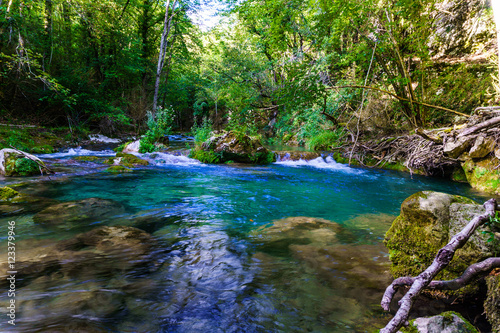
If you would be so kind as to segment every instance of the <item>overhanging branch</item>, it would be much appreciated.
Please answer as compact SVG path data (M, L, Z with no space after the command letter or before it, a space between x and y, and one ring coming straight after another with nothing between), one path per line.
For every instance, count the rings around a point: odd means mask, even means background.
M443 107L439 106L432 105L427 103L420 102L402 97L388 91L375 87L364 86L358 85L346 85L344 86L337 86L327 87L327 89L332 89L336 88L338 89L351 88L355 88L375 90L389 95L399 100L405 101L413 103L432 108L445 111L448 112L454 113L461 116L469 117L471 116L460 112Z

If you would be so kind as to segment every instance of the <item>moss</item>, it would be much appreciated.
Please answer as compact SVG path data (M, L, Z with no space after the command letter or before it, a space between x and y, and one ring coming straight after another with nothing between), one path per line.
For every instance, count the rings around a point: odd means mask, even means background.
M131 143L134 141L129 141L125 143L124 143L113 149L116 152L121 153L125 148L126 147Z
M120 165L127 167L145 166L149 165L149 162L138 157L132 154L122 153L117 153L115 157L109 159L104 163L110 164L114 164L117 158L121 158L119 164Z
M53 130L49 130L42 127L27 127L25 128L0 125L0 149L5 148L11 148L11 146L23 151L36 154L51 153L56 151L55 146L61 147L65 143L61 139L68 130L69 129ZM54 132L64 132L62 133L57 133Z
M486 316L492 327L492 332L500 332L500 275L497 271L497 275L492 275L487 277L486 279L488 291L487 293L487 297L484 303L484 307Z
M0 202L3 201L9 201L14 198L20 196L20 193L16 191L9 187L4 187L0 188Z
M449 210L450 203L474 203L472 200L458 196L439 194L433 194L433 192L418 192L405 200L401 207L401 213L394 221L385 236L384 242L389 251L389 257L392 263L390 271L395 278L405 276L417 276L432 263L437 253L449 240L450 218L446 214ZM469 244L457 252L451 264L435 278L441 280L453 279L461 275L469 265L477 261L479 251L473 244ZM454 292L446 292L455 295L462 295L475 292L478 286L473 285L464 289ZM423 209L420 202L427 202L427 205L442 205L441 211L447 211L443 214L431 209Z
M404 327L400 329L400 332L405 333L419 333L418 328L415 326L414 321L415 320L412 320L407 327Z
M34 161L30 159L26 158L17 158L15 162L15 172L21 176L30 176L35 175L40 173L40 170L38 164Z
M106 172L115 173L123 173L132 172L134 171L126 167L119 165L114 165L112 166L111 166L105 170Z
M74 158L74 159L80 161L92 162L96 161L100 159L100 157L96 156L79 156Z
M472 187L478 190L494 194L500 194L500 171L497 167L500 163L498 159L492 156L489 156L481 160L475 161L469 159L462 163L462 167L466 176L467 180Z
M206 151L200 148L195 148L190 151L189 157L195 159L196 159L203 163L212 164L216 164L221 163L221 155L216 153L213 151Z
M458 167L454 169L451 175L451 179L454 181L458 182L462 182L466 183L467 181L467 177L463 169L464 168Z

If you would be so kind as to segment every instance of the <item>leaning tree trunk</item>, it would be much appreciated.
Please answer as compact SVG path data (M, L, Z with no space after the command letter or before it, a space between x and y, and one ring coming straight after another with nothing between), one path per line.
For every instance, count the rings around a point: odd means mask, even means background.
M158 101L158 96L160 83L160 79L164 64L165 58L165 54L167 49L168 43L168 37L170 33L171 23L174 13L177 0L173 0L172 10L170 16L169 15L170 0L167 0L166 5L166 10L164 22L164 27L163 32L161 38L157 69L156 76L154 96L153 103L153 109L152 111L154 116L156 112Z

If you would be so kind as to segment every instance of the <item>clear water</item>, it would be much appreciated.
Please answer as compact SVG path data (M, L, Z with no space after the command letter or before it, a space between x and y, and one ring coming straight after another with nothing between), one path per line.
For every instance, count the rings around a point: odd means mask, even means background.
M111 175L100 171L98 164L70 162L72 153L47 157L64 159L78 174L67 173L48 181L30 182L18 188L20 192L63 201L78 200L93 197L116 200L124 205L126 211L114 217L75 228L52 228L35 225L32 213L0 218L1 260L5 261L7 221L15 220L18 234L17 255L72 237L78 233L100 225L131 225L150 232L160 244L155 270L92 275L92 268L82 272L81 277L68 277L55 268L40 279L31 280L20 275L17 293L17 324L14 328L1 320L0 331L29 332L224 332L365 332L384 325L388 318L378 306L387 278L387 253L381 242L403 200L417 191L432 190L464 195L482 202L482 196L465 185L389 171L353 168L323 159L307 162L288 162L269 166L203 165L182 156L146 155L155 165L127 174ZM258 228L281 219L298 216L324 219L340 224L343 230L334 237L318 238L318 242L302 243L293 239L283 243L263 244ZM5 292L0 297L1 304L9 301ZM5 320L6 309L3 305L0 311Z

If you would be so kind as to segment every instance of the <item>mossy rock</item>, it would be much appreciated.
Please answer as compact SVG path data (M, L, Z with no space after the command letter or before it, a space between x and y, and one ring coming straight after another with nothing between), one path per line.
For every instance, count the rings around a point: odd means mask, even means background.
M401 212L385 235L385 244L389 251L389 256L392 263L391 272L395 278L405 276L416 276L426 269L433 261L438 251L477 214L485 212L483 208L472 200L464 197L437 192L423 191L415 194L406 199L401 206ZM488 246L486 236L481 234L481 228L473 236L465 246L457 251L452 262L435 278L439 280L450 280L462 275L466 268L470 265L487 258L492 255L492 250ZM464 295L477 292L477 285L472 285L457 291L448 293L456 295Z
M500 168L497 167L500 165L500 160L493 156L487 156L486 158L479 160L468 159L462 163L462 167L465 173L467 180L472 187L478 190L498 195L500 195Z
M132 172L134 171L130 169L121 165L113 165L105 170L106 172L115 173L125 173Z
M275 157L274 153L265 148L258 139L257 139L236 131L229 131L217 136L213 136L199 147L197 147L191 152L190 157L197 159L204 163L224 163L228 161L233 161L237 163L256 164L269 164L275 161Z
M78 161L93 162L100 160L101 158L97 156L76 156L78 157L73 158Z
M149 162L138 157L132 154L124 153L117 153L115 157L107 160L106 163L111 164L119 165L130 168L135 167L141 166L145 166L149 165Z
M3 187L1 188L0 189L0 202L12 201L12 200L21 196L22 195L18 192L9 187Z
M42 171L47 172L47 170L42 162L34 156L26 153L22 153L17 150L5 148L5 149L0 150L0 173L8 177L15 176L26 176L41 175L40 167L41 165ZM39 164L33 160L38 160L40 164Z
M497 275L491 275L486 278L487 286L487 298L484 304L485 313L488 320L492 326L492 332L500 332L500 272L497 271Z

